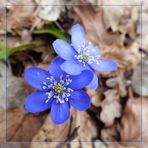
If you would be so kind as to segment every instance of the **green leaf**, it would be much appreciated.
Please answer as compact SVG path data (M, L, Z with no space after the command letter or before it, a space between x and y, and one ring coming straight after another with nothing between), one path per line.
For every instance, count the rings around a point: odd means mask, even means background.
M0 44L0 59L6 59L9 55L9 51L12 49L4 44Z
M51 23L48 27L44 28L37 29L32 32L32 33L37 34L45 34L43 33L51 34L56 37L62 39L66 41L70 41L69 40L61 30L54 25L52 24Z
M40 46L44 44L44 42L40 40L36 41L35 41L29 44L26 44L18 46L13 48L9 47L4 44L0 44L0 59L6 59L11 55L12 55L17 52L20 52L25 50L34 48Z

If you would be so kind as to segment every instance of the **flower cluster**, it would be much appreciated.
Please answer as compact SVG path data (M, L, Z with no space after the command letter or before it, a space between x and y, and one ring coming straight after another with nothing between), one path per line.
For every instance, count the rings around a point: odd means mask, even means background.
M25 103L25 108L28 112L35 113L41 112L51 108L50 114L52 121L56 124L62 124L68 120L70 116L70 106L71 106L78 110L83 111L89 108L91 103L89 95L82 89L86 87L92 89L96 89L98 86L98 79L95 73L95 71L105 72L109 72L113 71L117 68L117 64L114 61L102 59L99 53L99 49L90 43L87 44L85 40L85 34L84 30L82 26L77 24L72 27L72 34L71 38L72 44L70 44L63 40L59 39L53 42L53 46L55 50L58 55L58 57L53 60L48 71L35 67L31 67L26 70L24 74L24 78L30 85L37 90L31 94L26 98Z
M102 59L98 48L91 43L92 42L87 43L85 39L85 32L83 28L80 24L77 24L73 26L71 30L71 41L72 43L70 44L64 41L65 40L58 39L53 42L53 46L55 50L55 51L61 58L65 60L66 61L62 64L61 65L61 69L67 73L72 75L76 75L81 73L84 69L87 69L93 72L94 75L92 80L87 87L90 89L96 89L98 86L98 79L95 73L95 71L104 72L109 72L113 71L117 69L117 63L112 60L110 60ZM73 66L73 68L70 67Z

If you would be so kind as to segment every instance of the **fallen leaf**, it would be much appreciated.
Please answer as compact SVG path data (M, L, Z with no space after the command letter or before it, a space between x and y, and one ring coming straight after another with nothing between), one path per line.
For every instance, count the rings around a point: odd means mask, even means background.
M127 95L127 91L126 88L131 82L125 79L124 75L121 74L119 75L118 76L113 78L109 78L106 82L106 85L111 88L113 88L117 90L119 95L122 97L125 97Z
M102 91L98 91L101 89L97 90L89 90L88 88L87 92L90 96L91 97L91 101L94 106L99 107L101 104L101 93L100 92Z
M101 132L101 138L105 143L110 142L120 141L119 140L118 137L119 139L118 135L116 127L117 128L116 126L118 125L114 125L111 127L102 129Z
M141 6L137 7L136 4L140 4L141 1L139 0L130 0L125 2L124 0L119 1L117 0L109 0L111 1L104 0L103 3L103 4L107 4L104 6L103 5L104 15L105 23L107 28L111 27L110 28L114 31L113 32L119 31L125 34L127 33L128 34L132 36L135 36L135 29L136 23L138 19L140 7ZM110 7L106 6L106 5L111 5ZM129 5L129 7L125 6L128 5ZM135 4L135 6L132 5ZM130 6L131 5L133 6Z
M120 117L121 115L121 105L120 103L116 101L113 101L111 102L107 104L107 103L102 106L102 110L100 115L100 119L104 124L105 122L105 126L108 127L112 126L114 122L115 119Z
M83 148L91 148L93 147L92 143L89 142L93 140L91 139L94 139L97 135L97 131L95 122L91 119L91 118L86 112L82 112L76 111L75 115L74 113L73 116L73 122L74 126L78 127L79 125L80 127L78 131L78 137L72 141L76 142L74 141L78 142L79 140L79 143L75 143L74 146L72 142L71 144L71 147L74 148L79 148L81 146ZM89 144L87 143L88 141L89 143Z
M64 141L67 137L68 132L69 128L69 122L65 123L67 124L59 125L59 126L53 123L50 117L48 115L48 117L44 123L42 127L34 137L32 141Z
M110 33L106 30L103 16L104 14L102 9L101 8L96 11L94 8L94 7L89 6L89 7L80 5L82 6L78 6L74 7L74 9L77 14L80 18L85 28L88 35L87 36L88 39L97 45L99 45L100 42L102 42L108 45L115 44L119 44L120 38L119 34L114 33ZM92 33L93 31L93 35Z
M0 107L0 117L1 115L0 124L0 134L1 132L0 137L0 143L5 143L6 139L6 110Z
M30 147L30 143L28 142L7 142L2 144L1 143L1 148L29 148Z
M148 137L148 128L147 130L148 121L146 117L148 116L148 110L147 108L148 102L147 98L130 98L128 102L126 107L123 113L123 115L121 121L121 127L120 132L121 140L123 143L123 145L133 146L137 148L145 148L147 147ZM131 141L128 143L126 143L126 141ZM142 143L140 142L143 141Z
M12 33L15 34L21 34L22 30L25 28L32 27L33 23L34 23L35 19L34 15L33 15L35 11L35 2L34 4L33 0L25 0L27 1L12 2L9 3L11 4L7 6L8 11L7 16L7 31ZM26 8L25 3L29 3L31 6ZM13 4L13 5L10 3L13 3L18 4L22 6L16 6Z
M107 142L106 142L108 146L108 148L137 148L134 146L126 146L119 144L121 143L115 142L109 142L111 143ZM140 148L139 146L138 148Z
M120 117L121 115L121 105L119 101L119 95L117 91L112 89L113 90L108 90L103 94L105 94L105 98L101 103L102 111L101 109L100 120L106 125L104 126L109 127L113 125L115 119Z
M41 127L47 115L48 114L44 114L36 116L32 114L28 113L22 108L19 108L15 109L11 109L7 110L6 127L7 128L6 133L6 140L9 141L30 141L34 138L33 137L38 131Z
M132 100L130 98L124 110L123 115L121 121L121 126L120 133L122 142L123 141L139 141L141 138L141 134L140 136L141 130L141 117L142 119L141 115L142 111L141 113L141 106L142 100L140 99Z

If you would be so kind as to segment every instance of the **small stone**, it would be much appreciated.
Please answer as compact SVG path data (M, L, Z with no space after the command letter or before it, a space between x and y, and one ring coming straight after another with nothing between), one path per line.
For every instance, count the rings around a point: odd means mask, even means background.
M11 70L2 62L0 62L0 103L1 101L0 105L0 109L2 109L6 108L6 85L7 77L11 77Z
M94 141L94 148L107 148L107 147L104 143L99 140L95 140L97 141Z
M11 109L9 108L23 107L24 103L24 99L29 95L29 91L26 89L24 83L23 85L23 81L19 78L12 76L10 77L8 77L7 80L7 108Z
M148 77L147 79L148 73L148 67L147 69L148 65L148 60L144 59L146 60L144 60L135 67L133 76L132 77L132 85L134 92L141 96L148 96Z

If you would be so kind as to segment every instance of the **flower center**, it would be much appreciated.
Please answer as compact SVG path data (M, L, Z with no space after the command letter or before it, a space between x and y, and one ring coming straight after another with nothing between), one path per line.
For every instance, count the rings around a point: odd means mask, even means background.
M81 58L84 62L85 61L87 60L89 56L85 53L83 54L82 54Z
M52 76L45 78L49 81L45 82L43 82L43 84L42 88L45 90L47 90L46 95L47 93L47 98L45 99L45 103L49 103L48 102L51 98L55 98L56 99L56 103L66 103L64 102L69 101L69 98L71 94L72 91L73 93L73 89L69 88L68 85L72 82L72 78L71 80L70 75L63 76L61 73L60 78L60 80L58 81Z
M62 94L64 90L64 86L60 85L56 85L55 87L54 85L54 90L56 94Z
M84 68L86 65L86 64L90 64L94 63L95 64L99 64L100 55L98 54L94 54L98 52L95 51L99 49L93 45L89 42L88 44L84 44L80 46L78 46L77 52L79 53L75 55L75 57L79 62L83 64Z

